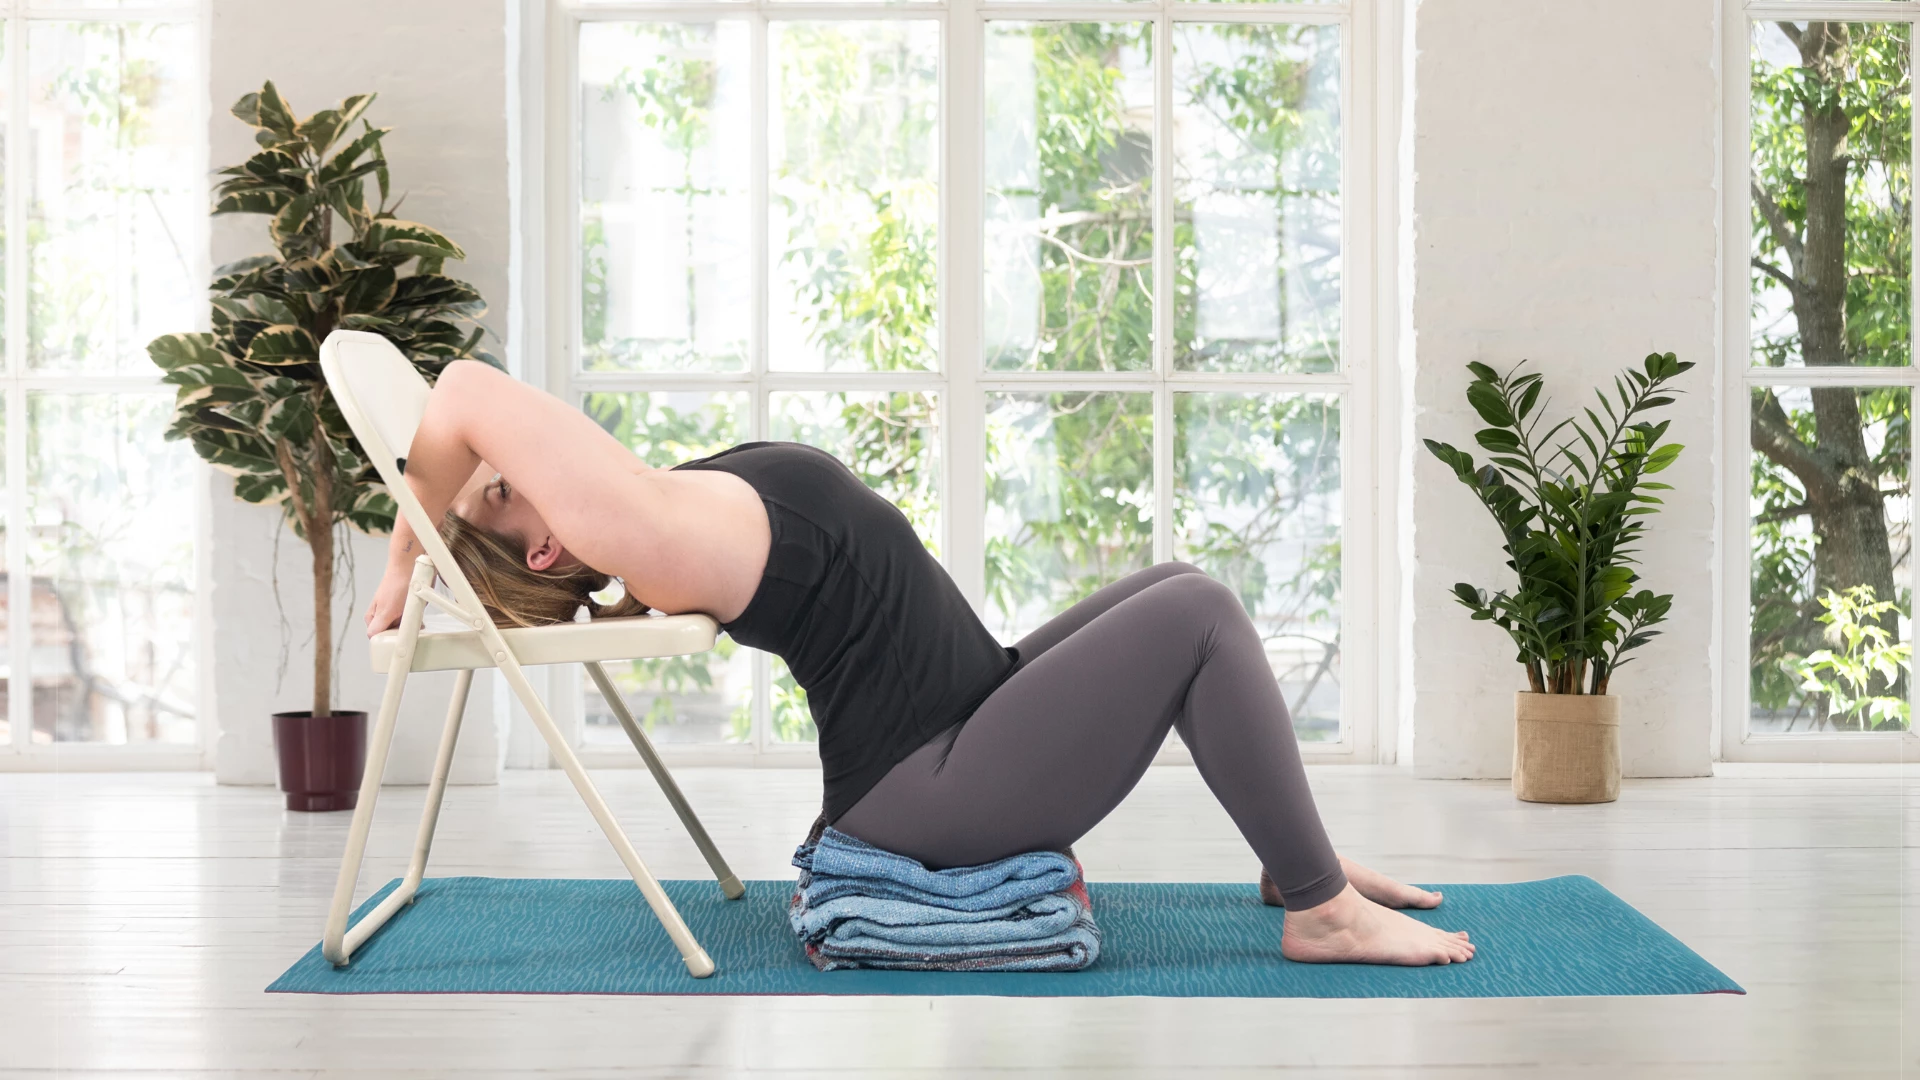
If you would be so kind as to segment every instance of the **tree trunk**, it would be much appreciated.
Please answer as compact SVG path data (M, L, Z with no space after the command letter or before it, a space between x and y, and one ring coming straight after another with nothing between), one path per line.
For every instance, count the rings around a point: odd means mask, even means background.
M312 561L314 617L314 652L312 715L317 717L331 715L332 634L331 603L333 588L332 576L334 557L332 528L313 517L306 524Z
M1846 24L1815 22L1802 32L1800 47L1803 66L1816 81L1829 84L1829 91L1814 97L1825 104L1806 106L1802 121L1806 158L1804 192L1806 208L1802 258L1794 271L1799 287L1793 291L1793 308L1801 339L1803 361L1809 366L1837 366L1849 363L1846 336L1846 274L1848 146L1851 119L1842 104L1839 83L1846 78L1845 67L1850 43Z
M331 715L332 635L332 611L334 553L333 530L333 472L335 464L330 444L318 419L318 408L316 403L310 462L313 481L312 501L308 508L306 531L311 551L314 595L314 675L312 716Z

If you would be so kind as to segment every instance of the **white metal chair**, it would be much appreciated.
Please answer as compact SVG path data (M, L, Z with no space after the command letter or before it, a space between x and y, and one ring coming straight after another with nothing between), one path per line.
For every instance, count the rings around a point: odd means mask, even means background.
M337 967L348 963L354 950L413 899L422 880L474 670L498 666L696 978L710 975L715 967L629 841L522 671L523 665L582 663L711 867L726 898L738 899L744 891L602 668L601 661L690 654L711 649L718 627L707 615L644 616L529 628L497 629L424 510L405 483L398 453L410 447L430 391L425 381L396 347L376 334L341 330L330 334L320 350L322 371L344 416L426 551L416 560L400 625L373 638L372 665L388 677L371 737L360 792L325 929L322 954ZM399 887L355 925L347 927L354 894L406 679L413 671L458 670L408 873ZM472 630L423 631L424 610L431 603ZM452 600L432 589L436 571L452 591Z

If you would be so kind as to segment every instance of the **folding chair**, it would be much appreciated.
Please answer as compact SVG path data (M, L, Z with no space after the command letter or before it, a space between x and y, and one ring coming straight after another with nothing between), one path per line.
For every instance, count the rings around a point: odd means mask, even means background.
M421 884L475 668L499 668L696 978L709 976L716 968L637 853L521 670L527 665L582 663L710 866L726 899L738 899L744 891L601 666L601 661L692 654L712 648L717 624L706 615L642 616L527 628L497 629L424 510L402 478L402 461L395 452L410 447L428 398L429 386L397 347L376 334L341 330L329 334L321 349L321 368L339 408L426 551L415 563L400 625L372 638L372 667L388 677L370 743L358 800L325 929L322 954L337 967L347 965L353 952L404 906L411 904ZM348 919L406 679L413 671L458 671L407 875L399 887L350 929ZM472 630L424 631L422 620L430 603ZM432 589L436 571L452 591L452 600Z

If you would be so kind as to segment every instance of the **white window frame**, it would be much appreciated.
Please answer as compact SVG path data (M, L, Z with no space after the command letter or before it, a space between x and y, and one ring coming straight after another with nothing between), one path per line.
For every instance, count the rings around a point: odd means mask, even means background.
M23 242L5 245L5 353L4 370L6 517L5 559L8 572L7 685L10 738L0 742L0 771L106 771L195 770L210 768L215 735L211 609L211 511L205 465L194 458L194 597L192 625L197 701L193 744L32 743L31 578L29 571L27 396L37 391L172 394L155 369L152 374L100 375L33 373L27 367L27 309L30 251ZM26 29L29 22L169 22L189 25L194 32L193 161L209 160L207 83L209 36L206 0L140 8L55 7L24 0L0 0L8 83L5 110L7 132L29 131L30 85ZM8 138L4 160L4 216L7 238L26 237L29 139ZM208 229L204 215L195 218L194 232L180 239L193 254L195 278L209 281ZM206 169L198 169L193 177L199 204L207 204ZM207 309L201 304L187 330L206 329Z
M1154 393L1155 562L1173 558L1173 394L1180 391L1320 391L1340 394L1342 433L1342 737L1338 743L1301 744L1310 762L1370 763L1394 760L1406 695L1397 684L1401 566L1399 480L1404 468L1405 425L1379 416L1403 405L1395 252L1405 216L1393 183L1400 147L1398 86L1403 1L1196 3L1173 0L949 0L893 4L772 0L521 0L514 15L519 67L516 100L517 265L545 271L521 274L515 293L515 374L573 402L591 390L735 390L749 393L750 439L766 437L769 393L786 390L915 389L937 391L941 418L941 542L945 565L975 610L984 610L985 393L995 391L1128 390ZM1154 23L1157 90L1154 162L1156 235L1172 235L1171 28L1174 21L1311 23L1341 27L1343 336L1341 371L1311 375L1174 372L1170 303L1157 303L1153 371L1091 374L986 372L980 358L984 119L982 51L985 23L991 19L1147 21ZM579 373L579 315L577 51L579 25L587 21L715 19L748 18L752 27L751 249L759 326L747 371L735 374ZM929 19L941 24L941 132L938 298L939 371L894 373L770 372L767 365L767 24L770 19ZM814 745L777 743L769 738L768 662L755 658L752 735L744 744L661 747L674 763L806 765L816 761ZM579 745L583 702L579 679L562 676L549 687L556 719ZM1155 244L1155 295L1169 297L1174 271L1171 244ZM634 765L630 750L584 748L582 758L596 765ZM512 764L535 764L545 757L518 738ZM1172 739L1161 760L1186 758Z
M1732 762L1891 762L1920 759L1920 736L1913 732L1749 733L1750 602L1751 540L1749 516L1750 392L1755 386L1907 386L1920 404L1920 354L1905 368L1767 368L1750 364L1750 23L1757 21L1818 19L1874 23L1920 22L1920 3L1903 0L1831 0L1822 4L1773 0L1724 0L1722 19L1723 122L1722 203L1723 338L1718 426L1720 434L1720 538L1725 554L1719 569L1721 602L1715 635L1721 668L1720 706L1714 715L1719 759ZM1920 586L1920 559L1910 559L1910 586ZM1920 347L1920 334L1914 334L1909 348ZM1915 679L1909 679L1910 702L1916 692ZM1909 271L1920 284L1920 264Z

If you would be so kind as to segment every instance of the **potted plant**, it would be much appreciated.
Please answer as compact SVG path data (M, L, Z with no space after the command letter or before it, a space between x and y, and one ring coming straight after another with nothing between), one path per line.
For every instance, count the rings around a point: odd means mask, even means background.
M1467 583L1456 584L1454 594L1476 621L1490 621L1510 634L1530 689L1517 693L1513 787L1522 800L1565 803L1607 802L1617 798L1620 773L1618 699L1609 693L1612 678L1631 652L1655 637L1671 606L1672 596L1636 588L1636 550L1646 521L1662 501L1652 493L1670 487L1649 478L1671 466L1683 447L1663 442L1669 422L1650 422L1645 415L1673 401L1668 383L1695 365L1658 353L1614 379L1613 396L1597 390L1599 405L1547 427L1540 413L1543 377L1515 368L1504 374L1474 362L1467 400L1486 425L1474 438L1491 455L1488 464L1477 467L1471 454L1430 439L1424 445L1475 493L1497 522L1517 587L1490 594Z
M149 343L149 355L179 390L168 438L189 440L203 459L234 476L236 496L249 502L281 505L292 529L310 546L314 601L312 707L307 711L275 714L274 734L287 807L296 810L351 809L356 803L365 742L365 712L333 710L331 613L336 528L345 524L379 536L391 529L396 508L331 398L318 365L319 344L336 327L379 332L399 346L430 381L455 358L494 359L479 349L484 301L470 285L442 274L444 261L465 257L459 245L432 228L394 216L380 129L362 117L374 95L358 95L300 120L269 81L234 104L232 114L253 127L260 149L243 164L221 170L213 213L267 214L274 251L219 267L212 284L212 332L168 334Z

